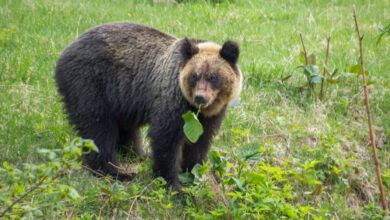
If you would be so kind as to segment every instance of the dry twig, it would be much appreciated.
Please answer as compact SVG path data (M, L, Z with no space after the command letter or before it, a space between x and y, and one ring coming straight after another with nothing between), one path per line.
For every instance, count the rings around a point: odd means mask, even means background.
M99 209L99 214L97 219L101 219L101 216L103 208L105 207L110 199L110 197L108 198L104 201L104 205Z
M302 35L300 32L300 37L303 48L305 60L305 65L308 65L308 59L306 50L303 39Z
M128 212L128 215L126 220L129 220L131 215L132 210L135 203L138 198L143 195L144 191L156 180L153 180L153 181L148 184L148 185L144 187L142 191L137 195L132 198L134 198L133 202L132 202Z
M103 178L111 185L111 181L114 180L94 170L87 166L83 165L81 165L81 167L99 176Z
M375 145L375 140L374 133L372 125L371 111L369 105L368 95L367 88L365 73L364 64L363 54L362 41L364 36L362 36L361 37L359 28L356 13L356 9L354 5L353 10L353 14L355 22L357 33L359 38L360 54L361 68L363 80L363 86L365 97L365 101L366 109L368 117L368 120L370 135L371 142L373 153L375 164L376 171L379 187L379 188L381 195L382 206L383 210L387 209L386 197L385 199L383 184L382 184L380 167Z
M325 77L325 75L327 71L327 66L329 51L331 35L331 32L329 32L329 35L327 39L327 46L326 57L324 66L323 77L321 84L321 88L319 97L320 101L322 101L323 93L323 88Z
M303 39L301 32L300 34L300 38L303 48L305 60L305 65L307 66L309 63L307 53ZM317 99L316 98L314 91L315 87L314 84L310 84L309 82L310 90L311 88L312 98L313 98Z
M257 136L247 136L248 138L261 139L269 138L274 137L285 137L286 135L282 133L278 133L276 134L263 135Z
M108 162L108 164L119 170L120 170L125 173L126 173L126 169L122 167L120 167L116 165L111 162Z
M30 190L25 193L11 204L11 205L4 210L0 216L0 217L4 217L7 212L12 209L13 206L19 202L28 195L35 190L40 186L44 183L43 182L47 179L47 176L44 176L38 183L31 188L30 189Z

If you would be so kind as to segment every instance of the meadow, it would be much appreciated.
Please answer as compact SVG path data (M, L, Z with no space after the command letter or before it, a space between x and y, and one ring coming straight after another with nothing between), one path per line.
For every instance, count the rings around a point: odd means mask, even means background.
M64 219L239 219L382 219L383 215L370 143L361 77L350 67L359 64L359 46L351 7L355 4L363 41L365 66L368 71L370 102L382 176L389 207L390 168L390 37L384 36L378 42L378 28L383 28L390 20L390 1L379 0L311 1L298 0L268 1L253 0L185 1L178 3L154 3L150 0L77 1L47 0L0 0L0 216L7 219ZM192 171L181 176L187 196L181 197L167 187L161 178L153 178L150 161L131 160L125 157L121 158L121 167L137 174L132 182L116 182L110 179L97 178L79 165L80 148L83 144L69 125L53 77L57 59L63 50L81 34L94 26L117 21L135 22L153 27L180 38L187 37L206 39L221 44L227 40L235 40L241 47L239 62L244 78L240 105L230 107L223 124L212 145L209 160ZM298 66L302 65L300 32L308 52L316 55L316 64L322 74L329 31L331 35L328 69L335 76L330 80L325 80L325 93L322 101L318 100L319 84L312 91L307 88L307 79ZM144 128L144 145L149 145Z

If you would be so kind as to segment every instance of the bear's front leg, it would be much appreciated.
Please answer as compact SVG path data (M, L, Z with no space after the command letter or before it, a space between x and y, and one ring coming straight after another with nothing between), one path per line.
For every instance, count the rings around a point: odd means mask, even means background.
M204 132L196 143L191 143L189 140L185 141L182 151L183 153L181 168L183 172L187 171L191 172L194 166L198 163L202 165L202 162L205 161L210 147L210 145L214 135L219 129L226 110L225 106L220 113L212 117L207 118L199 114L199 119L203 127Z
M166 120L161 121L152 123L149 130L149 136L152 142L152 157L154 161L153 167L154 175L163 177L166 180L168 184L172 185L174 190L180 191L181 187L178 177L178 170L177 163L179 152L180 147L184 140L182 128L183 124L180 119L170 122Z
M184 172L189 171L187 172L191 172L192 169L198 162L201 166L203 161L205 161L207 154L209 150L210 143L212 139L212 134L210 133L203 133L202 135L196 143L191 143L187 140L183 146L182 152L182 156L181 169Z

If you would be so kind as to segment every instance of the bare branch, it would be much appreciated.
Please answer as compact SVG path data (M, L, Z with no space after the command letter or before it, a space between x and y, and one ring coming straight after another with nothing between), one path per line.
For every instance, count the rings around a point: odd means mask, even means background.
M0 217L4 217L7 212L11 209L12 209L12 207L23 199L28 195L41 186L47 178L49 176L43 176L42 179L27 192L25 193L11 204L11 205L4 210L0 216ZM64 174L62 173L66 170L65 169L61 169L58 174L52 178L50 179L54 180L58 178Z
M122 167L120 167L116 165L111 162L108 162L108 164L121 171L125 173L126 173L126 169Z
M133 197L135 199L132 202L128 212L128 215L126 220L130 219L131 213L134 205L136 201L139 197L143 195L144 191L156 180L153 180L153 181L148 184L148 185L144 187L142 191L137 195Z
M353 14L355 22L357 32L359 39L360 54L361 68L363 80L363 86L365 97L365 101L366 109L368 117L368 121L370 134L370 137L373 153L375 165L379 188L381 195L382 206L383 210L387 209L386 197L385 199L383 184L382 185L381 173L375 143L374 130L373 132L371 113L369 105L368 95L367 88L365 72L364 65L363 52L362 41L364 36L361 36L359 28L356 13L356 9L354 5L353 10Z
M323 93L323 88L325 77L326 72L327 70L327 66L329 51L330 46L331 32L329 32L329 35L327 39L327 44L326 57L324 66L323 77L321 84L321 88L319 97L320 101L322 101Z
M46 180L47 176L44 176L40 181L27 192L20 197L16 200L8 207L6 208L0 216L0 217L4 217L7 212L11 209L12 209L13 206L19 202L28 195L35 190L40 186L42 185L45 180Z
M308 59L306 50L302 36L301 32L300 34L300 37L303 48L305 60L305 65L308 65Z
M81 165L81 167L99 176L103 178L111 185L111 181L114 180L94 170L87 166L83 165Z

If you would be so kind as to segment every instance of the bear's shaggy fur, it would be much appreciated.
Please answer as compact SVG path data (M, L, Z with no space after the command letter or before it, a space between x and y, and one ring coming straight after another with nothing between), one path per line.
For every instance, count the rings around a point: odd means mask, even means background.
M63 52L57 64L55 77L59 91L63 98L70 123L74 126L80 136L94 141L99 150L86 155L85 164L103 174L108 174L120 180L127 180L131 177L119 171L107 162L118 165L116 151L120 147L130 150L125 146L131 146L136 153L143 155L140 137L140 127L146 124L150 125L148 135L151 139L153 166L154 173L165 178L168 183L179 189L178 174L180 170L191 170L195 164L205 159L213 136L219 128L228 103L240 95L242 77L237 62L239 51L238 45L231 41L226 42L222 47L214 43L186 38L178 39L152 28L132 23L113 23L96 27L83 34ZM184 136L182 114L190 110L195 112L202 103L199 119L205 131L196 143L190 143ZM182 158L179 165L179 154Z

